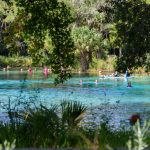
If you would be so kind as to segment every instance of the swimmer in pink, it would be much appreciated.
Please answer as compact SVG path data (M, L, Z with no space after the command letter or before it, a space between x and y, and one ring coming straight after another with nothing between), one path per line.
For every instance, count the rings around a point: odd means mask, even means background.
M45 76L47 76L49 72L48 68L46 67L45 66L43 72Z
M28 72L31 76L32 74L32 69L33 68L29 67Z

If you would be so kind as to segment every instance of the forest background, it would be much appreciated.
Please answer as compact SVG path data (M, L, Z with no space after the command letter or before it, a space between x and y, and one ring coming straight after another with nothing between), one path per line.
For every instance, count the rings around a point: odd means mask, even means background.
M28 0L23 2L22 0L0 0L0 66L5 67L8 65L13 68L15 67L42 66L46 65L51 66L54 73L58 74L64 70L79 70L83 72L105 70L112 71L117 70L124 73L127 68L131 71L144 72L149 72L150 68L150 0L124 0L120 1L106 0L62 0L58 1L56 0L52 1L46 0L41 1L37 0ZM63 72L60 78L65 74L66 78L69 77Z

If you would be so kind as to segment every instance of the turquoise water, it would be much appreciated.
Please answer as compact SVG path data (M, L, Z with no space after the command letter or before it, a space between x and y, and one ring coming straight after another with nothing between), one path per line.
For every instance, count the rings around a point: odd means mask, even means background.
M59 101L66 100L74 100L79 101L88 106L97 106L103 103L108 103L112 104L116 103L129 104L135 104L139 103L144 104L150 104L150 76L137 76L128 79L132 84L132 88L127 88L127 80L123 78L107 78L105 79L101 78L97 75L91 75L87 74L82 75L80 74L74 75L71 79L64 83L64 85L54 87L52 76L44 77L42 72L36 72L32 75L28 75L27 72L11 71L8 72L0 71L0 102L3 103L8 101L8 99L15 100L20 97L25 100L32 100L34 99L37 103L40 102L47 105L52 104L57 104L61 102ZM95 80L98 80L98 84L95 84ZM79 80L82 80L82 85L80 84Z

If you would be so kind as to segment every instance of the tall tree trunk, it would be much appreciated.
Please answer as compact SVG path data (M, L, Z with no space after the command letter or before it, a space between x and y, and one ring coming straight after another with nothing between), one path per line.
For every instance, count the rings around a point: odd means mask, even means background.
M5 48L3 37L4 39L3 28L3 19L4 18L0 17L0 55L8 56L8 52L9 53L7 48L6 50L6 46Z
M3 45L2 42L3 44L2 40L3 42L2 37L2 18L0 18L0 52L3 47Z
M82 72L86 72L89 68L89 56L88 52L83 50L83 52L81 49L80 54L80 61Z
M119 48L119 57L123 56L122 55L122 48Z

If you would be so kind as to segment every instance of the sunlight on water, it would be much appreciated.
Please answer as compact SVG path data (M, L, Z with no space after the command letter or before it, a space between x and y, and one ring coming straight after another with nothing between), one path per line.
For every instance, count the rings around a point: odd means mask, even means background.
M102 78L97 75L88 75L90 74L82 75L76 74L70 79L62 85L57 86L53 85L54 79L52 75L45 77L42 72L38 71L31 75L26 72L9 71L9 72L0 71L0 110L2 113L7 111L11 108L12 112L15 109L19 110L26 106L24 104L32 102L36 105L42 104L48 107L52 104L60 104L61 101L66 100L79 101L84 104L89 108L84 121L86 122L93 121L99 124L102 119L102 115L109 116L111 123L111 125L120 126L122 121L128 123L128 119L131 114L135 112L143 112L150 111L150 76L136 76L132 78L126 79L124 77L120 78ZM3 114L1 114L0 118L4 121L7 117ZM132 86L131 88L126 87L128 82L131 82Z
M14 100L20 96L24 98L24 99L35 98L37 102L41 102L44 104L57 104L61 102L59 101L66 100L74 100L79 101L88 106L97 106L103 103L108 103L113 104L118 102L123 104L146 103L150 103L150 77L141 77L139 76L128 79L132 84L132 88L127 88L127 81L123 78L101 78L97 75L75 75L69 80L62 85L54 87L52 75L47 77L47 78L43 76L42 72L36 72L35 74L29 75L25 72L21 73L20 72L10 71L9 73L1 71L0 74L0 101L3 102L8 100L8 98ZM97 81L95 84L95 79ZM79 81L82 80L82 83Z

